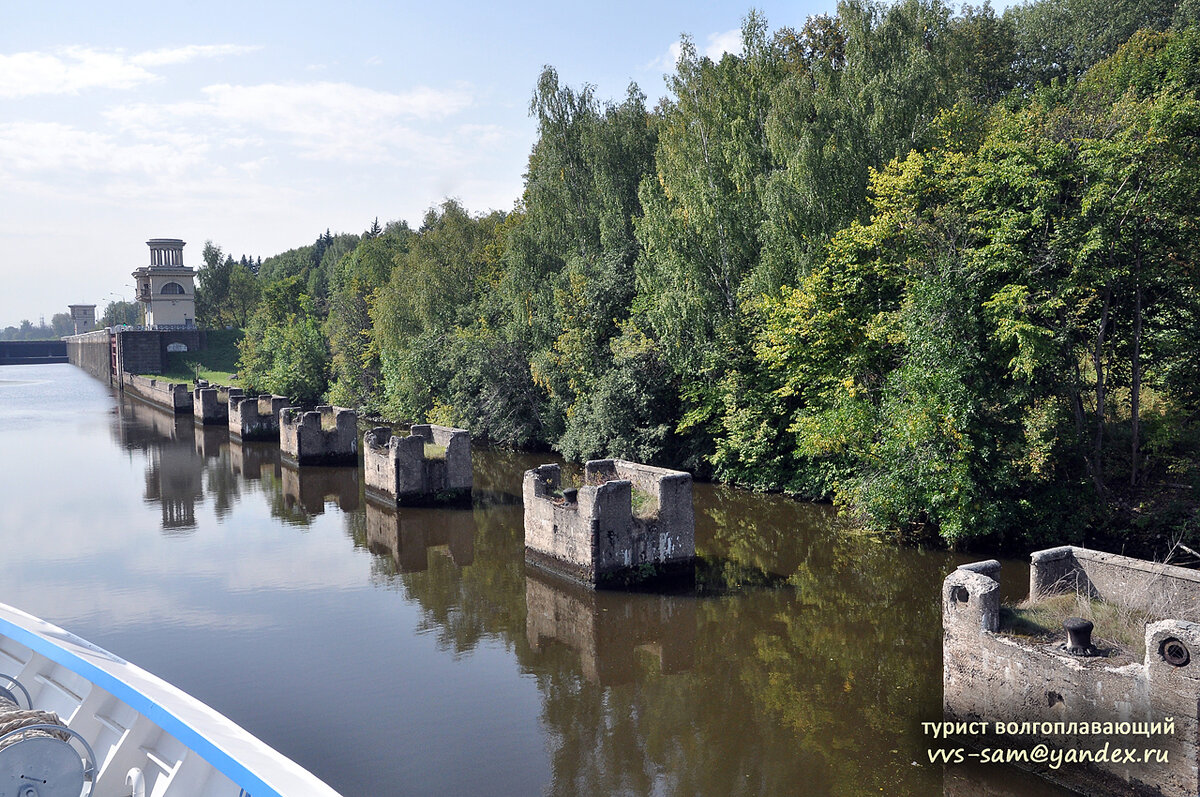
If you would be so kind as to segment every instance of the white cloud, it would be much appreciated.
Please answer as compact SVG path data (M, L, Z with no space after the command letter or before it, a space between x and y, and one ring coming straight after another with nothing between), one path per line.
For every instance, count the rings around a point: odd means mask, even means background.
M432 135L411 129L404 121L435 122L468 108L473 100L470 90L462 86L448 90L420 87L398 93L384 92L349 84L325 82L240 86L221 84L205 87L200 100L162 105L142 104L119 107L106 113L107 119L119 128L141 138L162 137L182 124L204 121L191 127L205 130L215 146L230 146L236 143L262 143L263 133L280 134L305 157L341 161L369 161L385 159L400 151L423 151L440 146Z
M154 75L142 67L132 63L121 53L103 52L82 48L68 48L55 55L35 52L0 55L0 97L14 98L43 94L76 93L84 89L99 88L127 89L157 79Z
M149 51L132 56L129 62L142 66L159 66L180 64L200 58L210 58L244 54L261 49L257 46L225 44L221 45L189 45L181 47Z
M57 122L15 122L0 125L0 160L5 172L68 172L83 173L106 172L115 173L130 172L174 174L198 161L206 146L202 140L182 135L169 140L122 143L105 133L83 130Z
M708 34L704 48L697 47L698 53L717 62L726 53L741 55L743 46L742 33L738 27L724 32ZM682 53L682 45L681 41L675 41L667 48L666 52L646 65L646 69L658 69L673 72Z
M175 48L154 50L130 55L121 50L99 50L83 47L67 47L52 52L26 52L0 56L0 98L15 98L51 94L74 94L84 90L98 88L125 90L161 79L147 68L180 64L197 59L239 54L256 50L255 46L227 45L191 45Z
M741 29L736 28L722 33L715 33L708 36L704 54L715 61L720 59L724 54L741 55L743 46Z

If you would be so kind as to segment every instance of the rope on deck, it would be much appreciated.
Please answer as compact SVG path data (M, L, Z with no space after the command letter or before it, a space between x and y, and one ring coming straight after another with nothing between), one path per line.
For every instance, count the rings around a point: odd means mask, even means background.
M10 699L0 696L0 738L12 732L31 725L53 725L66 728L64 724L55 712L27 709L23 709ZM69 733L64 732L60 733L39 729L30 732L30 736L40 735L58 738L65 742L71 738ZM0 742L0 749L20 740L25 737L18 736Z

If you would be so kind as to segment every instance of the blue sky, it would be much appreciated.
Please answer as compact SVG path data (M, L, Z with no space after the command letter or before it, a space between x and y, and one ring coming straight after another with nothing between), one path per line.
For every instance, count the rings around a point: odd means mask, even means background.
M404 218L416 227L427 208L453 196L473 211L508 210L518 198L535 128L526 111L541 66L553 65L568 85L594 84L598 98L620 99L632 80L654 101L665 92L663 75L672 69L672 48L686 32L711 56L738 49L738 27L752 5L730 2L501 3L460 0L393 3L42 3L0 1L0 276L0 327L65 311L69 303L105 303L132 294L130 271L148 262L146 239L170 236L186 240L185 263L197 267L205 239L231 253L265 257L310 242L324 230L360 232L372 223ZM833 2L758 2L771 28L801 25L810 14L832 12Z

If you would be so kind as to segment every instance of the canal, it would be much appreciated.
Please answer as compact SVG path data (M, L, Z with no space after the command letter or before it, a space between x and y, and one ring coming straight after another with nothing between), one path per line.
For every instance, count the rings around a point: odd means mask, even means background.
M673 594L589 592L524 567L520 474L550 457L477 450L473 509L391 511L364 500L360 469L281 467L277 445L232 445L225 430L202 429L116 393L69 364L0 369L1 601L50 620L159 675L206 702L351 797L395 794L880 795L1048 795L1061 793L1005 767L948 768L930 763L920 722L941 717L940 583L960 559L951 554L895 547L846 530L829 508L710 485L696 485L697 548L702 557L695 589ZM1020 563L1006 562L1002 580L1019 593L1028 578Z

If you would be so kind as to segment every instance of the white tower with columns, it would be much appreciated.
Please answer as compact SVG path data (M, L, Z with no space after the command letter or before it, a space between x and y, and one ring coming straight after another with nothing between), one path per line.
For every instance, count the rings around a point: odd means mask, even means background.
M184 266L182 250L186 243L180 239L151 239L146 242L150 249L150 264L136 269L133 273L135 281L137 299L145 305L145 324L150 327L171 328L195 328L195 273L192 268Z

